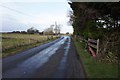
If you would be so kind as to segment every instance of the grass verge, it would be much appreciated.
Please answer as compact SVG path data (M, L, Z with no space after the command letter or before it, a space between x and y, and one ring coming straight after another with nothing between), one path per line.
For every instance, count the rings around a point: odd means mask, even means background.
M2 53L2 58L3 58L14 55L29 49L36 47L49 42L55 40L56 38L42 42L39 42L27 45L14 48L7 50L3 52Z
M88 78L118 78L118 67L119 69L118 64L110 63L104 63L96 61L87 51L85 48L85 43L81 41L76 41L74 38L74 42L75 44L80 57L82 59L85 69L85 70L87 74Z

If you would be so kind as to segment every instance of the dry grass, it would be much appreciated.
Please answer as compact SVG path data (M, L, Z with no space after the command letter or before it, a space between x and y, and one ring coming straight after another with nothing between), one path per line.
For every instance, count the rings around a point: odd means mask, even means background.
M10 34L2 34L2 54L3 52L2 56L5 57L9 55L13 55L17 53L26 49L28 49L39 45L43 43L50 39L52 40L53 39L57 37L55 36L51 37L50 35L48 36L36 34L17 34L13 33L15 34L12 33ZM49 36L49 39L48 38Z

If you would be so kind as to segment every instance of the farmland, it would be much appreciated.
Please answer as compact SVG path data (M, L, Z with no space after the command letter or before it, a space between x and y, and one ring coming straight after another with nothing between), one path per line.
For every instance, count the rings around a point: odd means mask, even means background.
M17 53L33 47L38 46L44 43L55 39L57 37L55 36L46 35L48 36L44 35L34 34L15 34L11 33L9 34L5 33L3 34L2 35L2 57L5 57L16 54Z

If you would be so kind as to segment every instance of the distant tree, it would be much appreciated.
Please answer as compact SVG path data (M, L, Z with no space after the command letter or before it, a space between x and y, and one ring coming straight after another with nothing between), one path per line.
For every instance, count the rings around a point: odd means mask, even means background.
M25 31L21 31L22 34L26 34L28 32Z
M53 26L49 26L51 27L45 29L43 32L45 34L49 35L53 35L54 34L53 30Z
M13 33L17 32L15 31L11 32Z
M38 30L33 27L32 27L28 29L27 32L28 33L32 34L37 33L39 33L39 30Z
M67 36L69 33L70 32L66 32Z
M43 31L38 33L41 35L43 35Z
M20 31L14 31L11 33L20 33Z

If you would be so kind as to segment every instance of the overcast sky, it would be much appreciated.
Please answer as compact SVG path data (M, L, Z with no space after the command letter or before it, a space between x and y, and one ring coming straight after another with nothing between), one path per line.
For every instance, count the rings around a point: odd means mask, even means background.
M55 20L56 21L58 25L59 23L61 26L61 32L64 33L68 32L72 33L73 31L73 30L72 26L70 26L66 23L69 21L69 17L67 17L67 15L69 11L70 9L71 11L69 4L68 5L67 0L59 0L61 1L57 0L12 0L12 2L9 0L5 0L5 1L3 0L0 4L1 14L0 12L1 17L0 15L1 20L0 23L2 20L2 32L5 32L19 30L21 31L26 30L31 27L34 27L40 31L42 31L46 28L51 26L49 25L55 24Z

